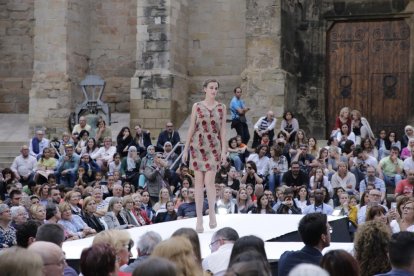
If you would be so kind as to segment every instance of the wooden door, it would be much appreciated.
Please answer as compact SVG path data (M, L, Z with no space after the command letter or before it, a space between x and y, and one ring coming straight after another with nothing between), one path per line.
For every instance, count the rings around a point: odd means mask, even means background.
M380 129L393 130L402 135L409 113L410 100L409 93L409 65L410 31L409 27L403 19L395 20L352 22L336 22L328 32L327 37L327 55L328 59L327 72L327 133L329 134L334 126L335 119L338 115L341 108L345 106L361 111L362 115L368 119L376 135Z

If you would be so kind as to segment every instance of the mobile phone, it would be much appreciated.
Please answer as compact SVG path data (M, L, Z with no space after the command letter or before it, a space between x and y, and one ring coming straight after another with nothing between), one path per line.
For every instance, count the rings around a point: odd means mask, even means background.
M397 207L397 203L396 202L392 202L391 205L391 209L394 209L394 211Z

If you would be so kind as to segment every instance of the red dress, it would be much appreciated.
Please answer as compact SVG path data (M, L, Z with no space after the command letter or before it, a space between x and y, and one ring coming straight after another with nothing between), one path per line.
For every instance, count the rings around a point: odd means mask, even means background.
M191 158L190 163L190 169L197 171L216 171L219 169L221 158L221 139L220 132L224 114L223 105L224 104L218 103L210 110L201 102L196 103L196 104L196 110L195 129L193 137L190 140L190 154Z

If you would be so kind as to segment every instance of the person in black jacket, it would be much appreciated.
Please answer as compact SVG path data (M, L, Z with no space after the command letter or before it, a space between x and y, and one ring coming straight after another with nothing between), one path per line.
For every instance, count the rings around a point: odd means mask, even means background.
M166 204L167 211L165 212L158 212L154 220L154 223L164 222L177 220L177 214L174 208L174 205L173 201L168 201Z
M277 210L276 214L301 214L301 210L298 206L297 208L295 201L293 199L293 195L291 194L287 194L289 195L285 195L284 201L282 202Z

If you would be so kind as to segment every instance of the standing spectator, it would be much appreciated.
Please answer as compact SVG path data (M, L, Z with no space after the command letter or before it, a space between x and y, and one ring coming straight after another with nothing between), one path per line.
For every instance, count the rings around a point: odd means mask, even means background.
M65 155L62 155L59 159L58 164L55 170L55 174L58 180L58 183L63 184L67 187L73 187L76 180L77 173L80 159L79 155L75 154L74 151L73 145L69 144L65 148Z
M159 152L163 152L163 148L166 142L170 142L174 146L173 147L178 143L180 142L180 137L179 132L178 132L174 130L174 126L172 122L168 122L164 131L161 132L158 137L156 149Z
M36 133L36 135L30 140L29 145L29 149L30 155L38 159L43 152L43 150L49 147L49 140L46 138L44 138L44 134L45 134L43 130L37 130Z
M261 141L263 134L268 134L269 138L269 146L272 146L273 142L274 134L274 130L276 122L273 111L268 111L266 116L260 117L259 119L254 126L254 136L253 141L252 148L256 148L257 146L261 144Z
M26 144L21 147L21 154L15 158L11 166L11 169L14 173L16 180L20 181L23 185L27 185L29 182L33 180L35 172L37 169L37 162L36 158L30 155L29 154L29 148Z
M79 116L79 124L77 124L73 127L72 134L77 133L79 134L82 130L84 130L88 131L88 134L91 130L91 126L90 125L86 123L86 119L85 116L81 116L80 118Z
M296 133L299 129L299 124L297 119L296 119L291 111L285 111L283 115L283 120L282 120L280 129L286 136L286 141L292 144L295 140Z
M250 136L247 124L246 114L251 108L246 107L245 102L241 98L242 94L242 90L239 86L234 89L234 96L230 103L230 107L232 120L231 127L235 129L238 135L240 135L243 143L247 145L250 138Z
M167 172L166 167L167 163L162 159L162 155L159 153L157 153L152 164L152 165L145 167L144 173L143 173L146 179L146 186L151 198L152 203L158 202L159 196L160 189L169 187L169 185L164 181L165 175Z
M330 233L332 229L328 223L326 215L317 213L312 214L308 214L301 219L299 223L298 230L305 247L298 251L287 251L282 254L279 260L278 271L278 275L283 276L287 276L292 269L298 264L305 263L319 265L322 258L322 250L330 245L331 237Z

